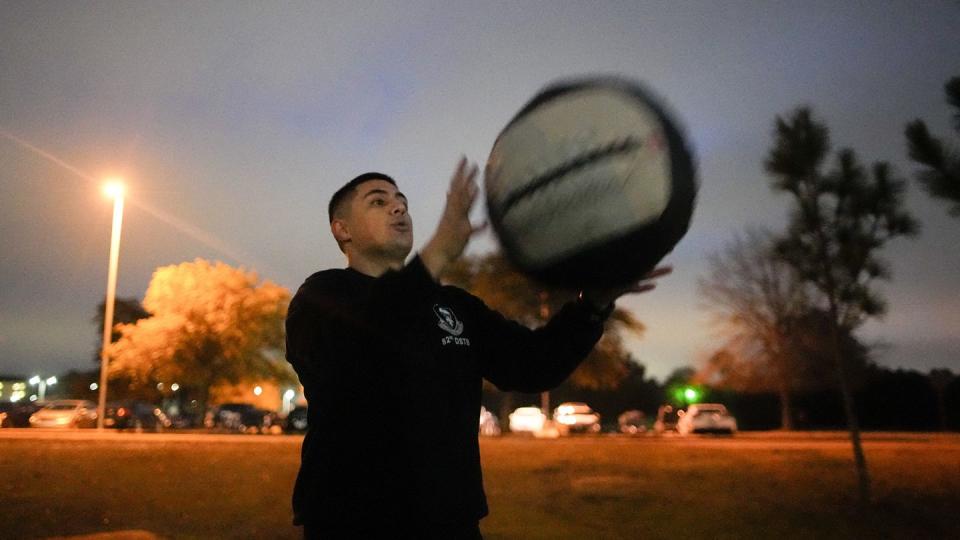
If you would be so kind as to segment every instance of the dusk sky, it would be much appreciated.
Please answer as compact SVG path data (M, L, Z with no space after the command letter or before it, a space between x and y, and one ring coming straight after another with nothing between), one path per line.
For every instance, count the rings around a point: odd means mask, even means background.
M125 176L129 191L122 238L118 296L141 298L156 267L204 258L243 266L294 291L315 270L346 265L328 230L325 207L333 191L354 175L374 169L393 175L409 198L415 226L415 249L428 239L440 216L448 179L461 153L483 164L498 132L527 99L552 79L587 74L621 74L643 82L659 94L684 127L698 161L700 190L691 230L666 261L676 269L654 292L621 301L649 327L642 340L629 343L637 359L658 379L682 365L697 365L719 343L695 286L707 270L706 258L751 225L783 230L789 199L773 192L762 165L771 143L774 118L806 103L830 126L834 148L853 147L864 161L886 160L909 182L908 206L924 227L919 238L894 241L883 254L893 268L893 280L879 284L890 305L886 318L863 326L859 336L878 347L875 360L888 367L960 368L960 219L949 217L946 203L931 198L912 180L916 167L907 160L902 128L916 117L958 146L943 91L945 81L960 74L960 4L956 2L638 2L45 2L0 0L0 374L47 375L92 368L99 330L91 322L106 285L112 203L100 192L103 177ZM489 234L470 245L471 254L492 250L496 242Z

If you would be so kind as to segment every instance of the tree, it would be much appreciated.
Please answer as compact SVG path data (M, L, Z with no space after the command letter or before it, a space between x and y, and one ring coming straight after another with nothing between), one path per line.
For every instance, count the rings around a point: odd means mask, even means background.
M939 420L939 426L942 431L947 431L948 427L946 401L946 391L950 384L955 378L954 374L949 369L932 369L927 377L936 394L937 400L937 408Z
M773 238L770 233L754 230L748 232L746 238L737 236L723 251L712 254L709 259L710 273L699 281L698 288L709 309L714 312L718 326L727 337L721 349L710 357L698 376L707 382L740 391L776 391L780 399L781 415L781 429L793 430L793 416L791 410L791 394L800 383L802 357L791 352L789 341L794 324L810 307L804 284L786 262L776 256Z
M834 363L835 345L830 339L825 340L823 336L830 336L832 324L829 313L819 307L813 307L787 322L789 333L784 345L791 358L790 363L794 370L794 381L798 390L809 391L818 391L824 388L823 382L837 379ZM870 347L860 341L850 327L841 327L839 339L840 355L843 359L847 381L852 389L856 389L866 384L870 374L876 367L872 360Z
M960 155L956 149L948 146L941 140L931 135L925 123L921 119L917 119L907 125L905 131L910 159L925 167L916 173L916 177L925 187L931 196L951 201L953 205L949 214L960 218ZM954 129L960 135L960 77L954 77L945 84L946 101L958 111L953 114Z
M773 178L773 188L791 195L793 208L787 232L777 243L777 252L798 274L818 292L828 318L829 334L856 465L861 506L865 507L870 501L870 478L862 446L842 345L844 332L852 332L869 318L883 315L885 305L882 297L870 287L876 279L889 277L887 266L878 256L878 250L895 237L915 234L917 227L915 220L903 210L904 181L893 177L888 164L880 162L874 164L869 174L858 162L852 149L840 149L834 168L825 173L822 169L830 149L828 128L814 119L809 109L800 107L787 118L778 116L775 125L775 140L765 163L766 170Z
M129 378L140 386L150 386L160 382L176 382L198 401L199 410L204 410L212 386L225 383L234 384L247 380L269 378L282 382L292 382L293 376L283 357L283 324L290 295L286 289L268 281L261 282L257 274L234 268L220 262L212 263L199 259L192 262L158 268L151 279L143 304L151 316L130 324L119 324L120 339L109 347L110 375Z
M137 298L116 298L114 305L114 317L113 319L114 327L111 334L111 343L117 342L121 335L116 326L120 324L131 324L150 315ZM94 361L100 364L100 351L102 347L106 301L104 300L98 304L96 314L92 320L96 328L98 347L94 354Z
M488 306L509 318L530 327L540 326L565 303L574 298L574 293L548 288L532 280L514 268L502 254L490 254L479 257L465 257L458 260L443 276L444 281L462 287L483 300ZM627 333L642 335L644 325L629 312L617 307L606 322L604 335L584 362L576 369L569 379L575 386L592 389L615 388L628 371L629 354L624 348L622 338Z

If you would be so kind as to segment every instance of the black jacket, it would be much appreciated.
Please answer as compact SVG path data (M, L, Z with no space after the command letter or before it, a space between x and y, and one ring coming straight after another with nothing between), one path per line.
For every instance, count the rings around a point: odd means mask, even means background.
M309 277L292 299L286 323L287 355L306 391L309 429L302 446L302 461L293 496L295 524L357 526L375 522L429 524L474 523L488 513L482 482L477 431L483 377L501 389L535 393L557 386L573 371L602 335L604 320L612 308L600 314L582 302L567 303L543 328L532 330L508 320L465 291L435 283L417 256L404 268L373 279L350 268L321 271Z

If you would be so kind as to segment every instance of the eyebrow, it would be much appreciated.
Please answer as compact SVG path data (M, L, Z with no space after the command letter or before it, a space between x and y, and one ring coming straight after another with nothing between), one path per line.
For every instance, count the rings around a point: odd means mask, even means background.
M372 195L376 194L385 195L390 195L385 189L375 188L366 193L363 197L364 199ZM396 191L396 195L403 199L404 201L408 201L406 197L402 192Z

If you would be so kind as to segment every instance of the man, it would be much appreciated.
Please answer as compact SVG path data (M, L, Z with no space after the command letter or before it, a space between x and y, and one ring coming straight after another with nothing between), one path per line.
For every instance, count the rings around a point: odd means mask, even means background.
M437 283L447 265L459 257L471 237L483 227L473 227L468 216L477 195L477 167L461 160L451 181L444 213L433 237L409 263L404 263L413 245L413 228L405 197L391 178L377 172L358 176L334 194L328 207L331 231L348 260L348 268L321 271L308 278L291 301L287 322L287 355L306 391L309 429L302 446L302 461L293 496L294 524L303 524L306 538L481 538L478 522L488 511L483 490L477 434L483 377L501 389L536 393L559 385L593 348L618 295L652 289L650 282L616 290L586 292L559 311L548 324L534 332L501 316L465 291Z

